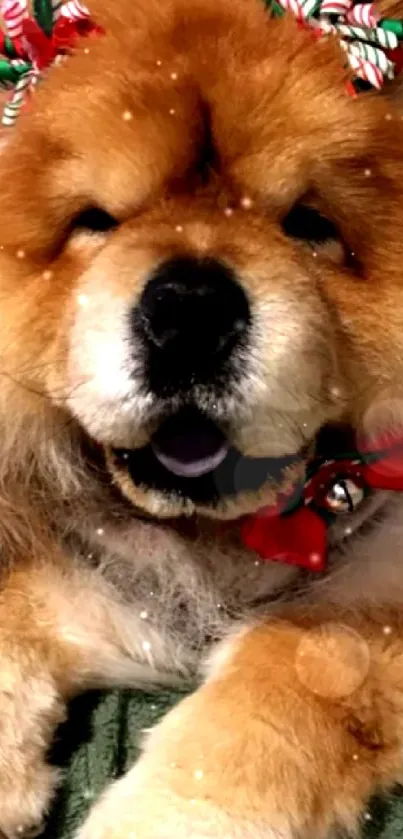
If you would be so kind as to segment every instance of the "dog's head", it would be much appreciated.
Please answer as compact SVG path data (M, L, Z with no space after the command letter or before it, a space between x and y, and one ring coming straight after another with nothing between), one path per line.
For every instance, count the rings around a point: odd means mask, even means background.
M334 421L357 426L399 422L398 390L403 374L403 127L396 104L377 94L348 97L339 44L331 38L317 41L290 20L272 21L257 0L206 0L109 4L95 0L92 14L105 27L105 36L84 42L66 63L52 69L36 95L33 107L8 134L0 160L3 214L0 257L1 328L0 347L5 382L2 411L10 427L22 413L32 449L39 445L33 429L38 414L91 441L113 479L136 506L161 517L197 512L231 519L272 500L303 466L320 428Z

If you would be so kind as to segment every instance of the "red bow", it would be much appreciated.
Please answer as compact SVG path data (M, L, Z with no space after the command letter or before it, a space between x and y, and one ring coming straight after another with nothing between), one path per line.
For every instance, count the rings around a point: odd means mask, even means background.
M57 56L62 55L74 48L78 39L83 36L102 34L103 30L88 18L79 20L60 17L55 24L52 34L49 38L33 18L26 18L22 23L22 38L14 39L13 44L19 57L24 58L28 57L39 71L51 65Z
M326 565L328 525L335 519L334 511L327 500L329 492L336 482L351 480L357 486L362 488L364 495L373 490L384 490L403 491L403 443L394 441L392 445L385 447L380 444L374 449L365 444L361 447L361 453L352 459L318 461L312 468L313 473L303 486L298 500L293 509L286 511L287 499L283 499L276 506L263 508L255 514L246 517L241 524L241 538L246 547L255 552L264 560L275 560L314 571L323 571Z

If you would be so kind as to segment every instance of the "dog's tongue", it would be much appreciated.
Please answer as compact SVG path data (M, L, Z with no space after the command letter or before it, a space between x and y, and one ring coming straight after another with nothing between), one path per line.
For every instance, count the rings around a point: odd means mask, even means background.
M173 416L164 423L156 433L151 442L152 448L155 456L164 467L176 476L188 478L196 478L211 472L219 466L228 453L228 444L221 430L211 421L201 414L189 411Z

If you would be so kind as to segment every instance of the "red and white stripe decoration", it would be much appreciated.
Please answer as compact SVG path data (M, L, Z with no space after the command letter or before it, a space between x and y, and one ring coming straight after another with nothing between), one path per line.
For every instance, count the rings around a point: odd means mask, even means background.
M44 9L32 10L30 0L0 0L0 17L4 32L12 42L16 57L9 58L7 52L5 64L8 73L7 62L15 71L15 76L13 82L9 82L7 75L0 79L0 83L7 87L14 87L10 100L6 104L1 121L2 125L9 126L13 125L19 113L24 106L28 97L33 91L44 67L56 62L61 55L53 43L53 34L61 17L68 21L73 27L79 21L91 19L87 7L78 0L69 0L65 3L61 0L51 0ZM48 36L50 49L44 65L40 64L40 46L38 47L38 38L32 40L24 25L25 20L30 20L37 26L36 35L40 29L42 34L39 44L43 44ZM41 12L51 17L51 33L45 32ZM21 67L21 74L17 72Z
M8 127L12 126L27 96L36 83L36 75L35 71L31 71L28 73L24 74L14 88L13 94L9 102L6 103L3 113L2 122L3 126Z
M375 8L375 3L359 3L349 9L346 16L347 22L351 24L370 28L372 27L376 27L379 21L380 17Z
M302 20L304 18L302 4L299 0L279 0L280 4L285 11L291 11L298 20Z
M351 0L324 0L324 2L320 4L320 12L321 16L336 15L341 15L343 16L347 13L351 6Z
M351 67L355 72L358 77L372 85L375 89L381 89L383 82L383 74L380 68L368 61L362 59L350 53L349 59L349 63Z
M64 3L60 8L60 16L61 16L70 20L81 20L85 19L89 17L89 10L81 3L77 0L69 0L69 2Z
M27 3L23 0L4 0L1 7L2 15L7 31L8 36L12 39L20 37L22 33L23 23L24 20L28 15Z
M352 0L277 0L285 10L292 11L297 19L305 22L323 34L338 36L340 45L346 54L350 67L358 78L367 82L375 88L381 88L385 79L393 79L395 71L395 64L389 53L397 49L403 41L403 21L386 20L381 18L375 7L375 2L360 2L356 3Z

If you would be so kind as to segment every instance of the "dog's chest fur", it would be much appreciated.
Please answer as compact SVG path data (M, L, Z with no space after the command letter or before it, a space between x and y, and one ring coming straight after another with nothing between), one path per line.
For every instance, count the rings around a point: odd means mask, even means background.
M134 661L150 665L144 678L154 680L156 671L189 674L195 671L211 646L231 632L235 625L275 611L285 602L298 598L325 603L345 603L349 608L361 601L399 604L403 599L401 568L403 561L403 501L397 496L386 500L384 495L377 495L353 516L339 521L331 536L334 545L329 552L328 574L310 575L277 562L263 562L242 548L233 535L222 536L209 533L189 538L168 527L137 521L116 526L106 520L103 527L83 528L87 552L78 561L94 566L94 575L110 603L128 654ZM353 532L349 539L342 539L347 525Z

